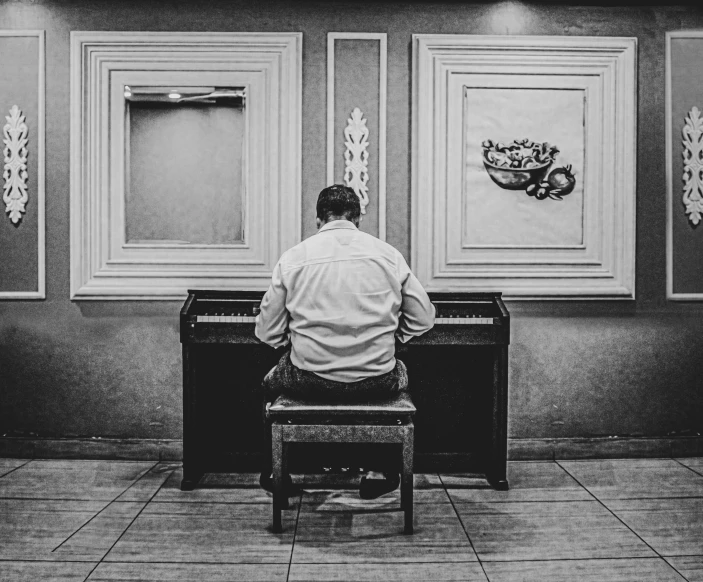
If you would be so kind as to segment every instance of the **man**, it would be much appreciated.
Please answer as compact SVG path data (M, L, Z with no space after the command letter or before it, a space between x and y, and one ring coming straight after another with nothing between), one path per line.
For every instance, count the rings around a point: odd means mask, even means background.
M276 349L290 343L291 348L263 381L267 402L282 394L312 400L343 401L364 401L385 399L407 389L408 381L404 364L395 358L395 339L404 342L427 331L433 326L435 310L426 293L400 253L390 245L357 229L361 221L359 199L350 187L335 185L322 190L317 201L317 233L284 253L274 269L271 284L261 303L261 311L256 320L256 337ZM398 487L398 475L385 481L361 479L360 496L370 499ZM270 464L262 475L262 486L269 488Z

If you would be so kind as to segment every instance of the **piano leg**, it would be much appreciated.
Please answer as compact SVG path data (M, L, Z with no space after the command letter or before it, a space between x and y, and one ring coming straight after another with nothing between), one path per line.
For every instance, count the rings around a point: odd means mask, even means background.
M182 349L183 365L183 477L181 484L181 491L189 491L194 490L204 473L198 462L199 454L199 433L196 394L196 383L195 379L197 368L197 347L184 345Z
M496 346L494 350L493 393L493 424L491 449L487 473L487 478L490 484L497 490L509 490L509 484L507 478L507 425L508 403L508 346Z
M181 486L180 487L181 491L190 491L194 490L197 486L200 480L203 476L205 472L193 470L187 471L184 468L184 476L181 482Z

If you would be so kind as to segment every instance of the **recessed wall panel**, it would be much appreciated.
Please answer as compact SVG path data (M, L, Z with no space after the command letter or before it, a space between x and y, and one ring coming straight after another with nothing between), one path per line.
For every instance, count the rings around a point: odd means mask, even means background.
M2 128L3 169L0 173L0 190L3 194L0 201L0 299L28 299L44 297L44 61L44 31L0 31L0 124Z
M487 246L532 247L572 247L584 244L584 191L585 159L584 118L585 91L559 88L548 88L549 79L545 79L545 88L516 89L512 88L466 87L464 95L464 137L463 142L466 177L462 195L462 248ZM518 191L503 189L493 182L484 165L482 144L487 140L504 144L527 139L539 144L548 143L559 149L553 168L569 165L576 178L574 189L566 197L541 200Z
M667 124L668 188L669 192L668 213L668 271L667 294L670 299L703 301L703 211L703 175L703 146L701 134L703 121L703 31L688 31L677 33L670 33L667 39L669 57L668 61L667 93L668 99Z
M235 244L244 241L242 216L244 187L243 181L245 112L241 107L199 105L168 107L158 104L131 103L127 117L129 125L128 188L126 195L126 244L138 244L146 242L176 242L182 244Z
M329 33L328 40L328 155L327 184L344 183L359 191L359 181L355 179L355 174L363 176L362 195L363 220L360 229L385 240L386 161L385 157L386 137L386 35L379 33ZM368 202L364 207L363 193L368 197Z

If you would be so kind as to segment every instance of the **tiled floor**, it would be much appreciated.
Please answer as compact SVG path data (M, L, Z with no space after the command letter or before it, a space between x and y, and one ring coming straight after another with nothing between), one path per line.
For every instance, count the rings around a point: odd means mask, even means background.
M284 514L284 533L271 534L271 497L258 488L256 474L207 476L205 486L189 493L179 491L180 469L176 464L110 461L73 461L0 459L0 578L3 582L76 581L296 581L492 581L664 582L673 581L703 582L703 458L680 459L514 462L509 465L510 492L493 491L483 479L465 475L415 475L415 535L402 535L403 520L397 491L374 501L361 501L354 489L344 489L339 477L323 480L296 476L306 489Z

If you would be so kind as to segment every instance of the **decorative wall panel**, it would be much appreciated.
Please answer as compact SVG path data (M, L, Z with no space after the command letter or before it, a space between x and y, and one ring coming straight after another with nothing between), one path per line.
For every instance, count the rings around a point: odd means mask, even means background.
M279 255L301 239L301 125L302 35L298 33L196 33L72 32L71 39L71 297L75 299L183 299L188 288L236 289L265 289ZM214 149L211 159L202 159L202 151L192 153L196 171L154 196L154 192L130 193L130 188L149 179L149 168L143 166L146 159L153 160L155 175L170 161L159 151L134 157L130 151L130 123L153 124L140 129L152 144L168 144L168 128L159 127L171 121L162 115L129 115L138 88L143 93L166 88L167 99L205 104L237 95L246 95L243 114L227 120L242 133L234 142L223 142L225 149L237 148L239 153ZM192 133L193 142L207 143L207 136L199 135L218 120L199 125L185 108L178 117ZM158 208L146 221L139 219L139 208ZM199 205L190 215L201 226L184 223L190 205ZM217 214L201 211L205 205L222 207ZM231 224L218 225L222 215L232 216ZM213 171L222 174L218 180L209 180ZM188 151L174 143L174 151ZM185 93L207 93L185 98ZM213 229L199 234L192 229ZM130 164L141 165L131 173ZM236 177L231 166L236 162Z
M3 192L3 201L5 205L5 210L13 224L18 224L26 210L26 205L28 201L27 188L27 136L28 128L25 122L25 117L16 105L13 105L8 116L6 116L6 123L3 128L3 151L5 162L3 174L4 181Z
M3 121L2 149L3 153L2 186L2 212L0 217L0 299L43 299L45 295L44 142L44 102L45 96L44 31L18 31L0 31L0 117Z
M703 109L703 31L668 32L666 43L667 74L666 81L666 120L667 172L667 296L670 300L683 301L703 301L703 224L701 218L703 214L703 119L700 114Z
M414 271L429 291L502 291L507 298L634 298L636 107L636 38L431 35L413 36L413 132L411 257Z
M386 234L386 112L387 90L387 41L385 33L329 33L327 56L327 184L343 183L353 188L360 198L363 216L361 229L376 235L384 241Z

